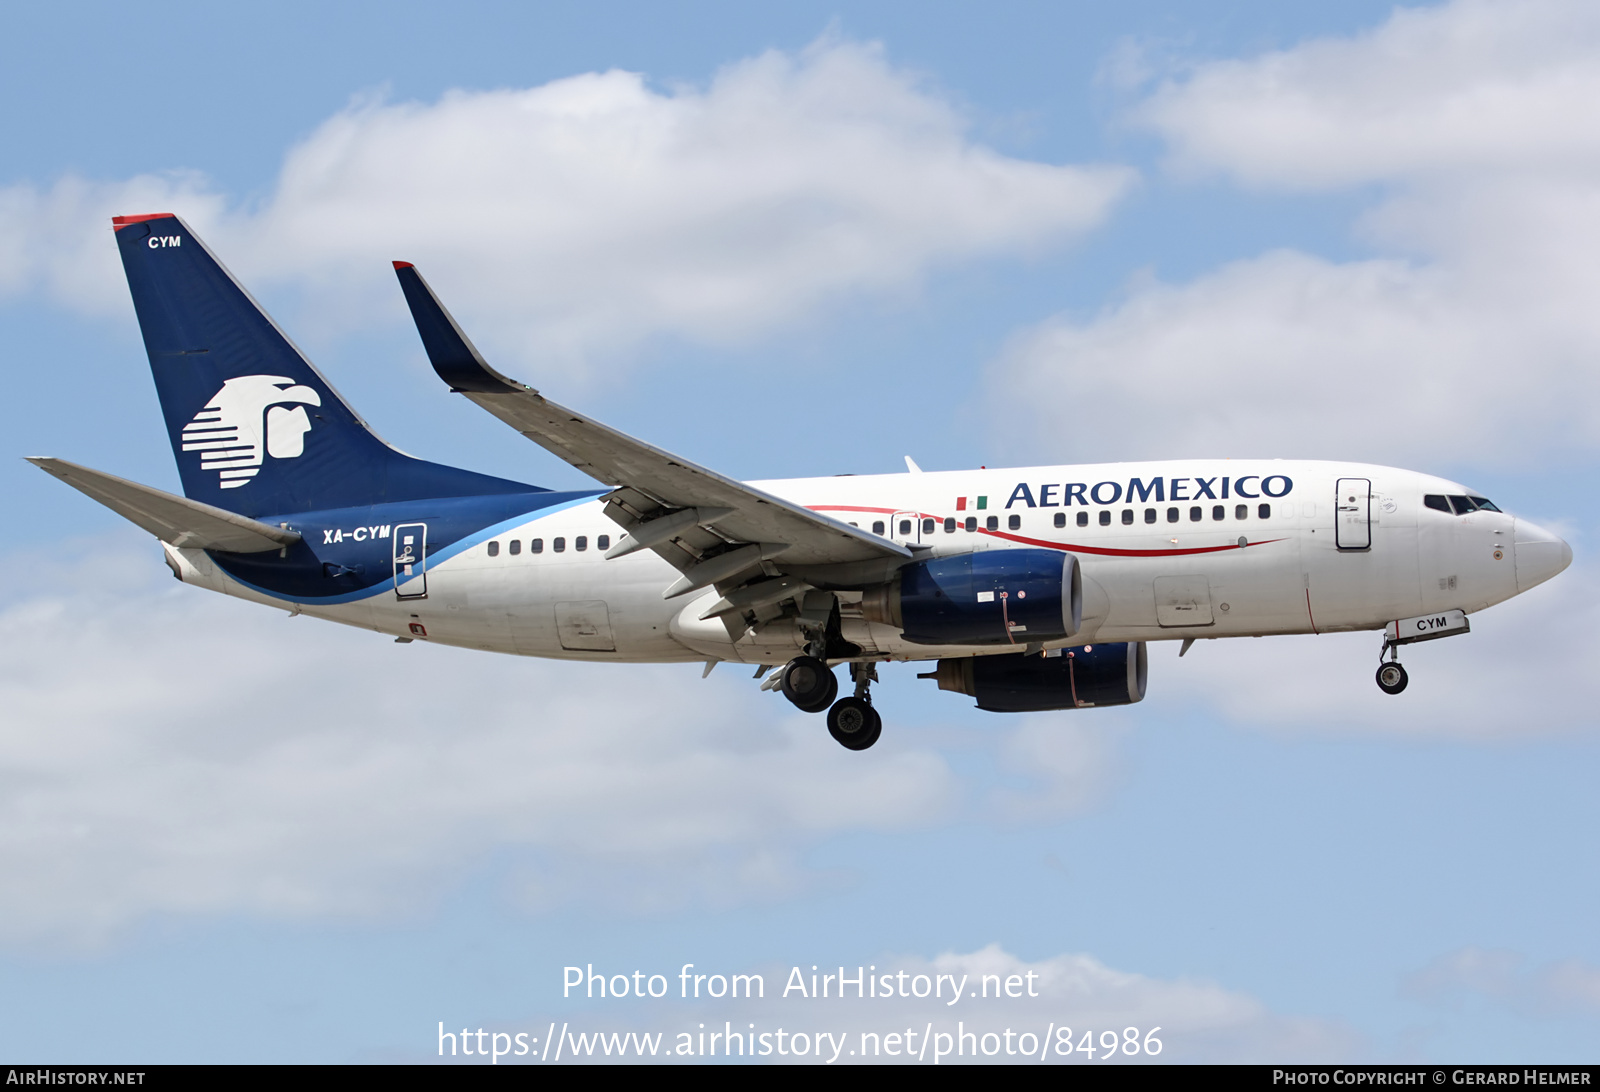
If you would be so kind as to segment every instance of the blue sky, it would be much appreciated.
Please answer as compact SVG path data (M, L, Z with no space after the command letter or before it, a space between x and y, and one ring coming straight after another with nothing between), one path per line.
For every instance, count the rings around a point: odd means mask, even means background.
M110 1062L426 1060L446 1027L676 1030L709 1020L827 1022L826 1009L564 1002L561 967L785 973L792 964L1039 968L1063 993L1001 1013L1019 1028L1066 1018L1082 1028L1162 1025L1169 1060L1589 1061L1600 1021L1593 656L1586 488L1596 460L1596 90L1600 21L1583 4L1230 4L872 5L633 5L281 6L263 20L193 5L51 7L18 14L0 51L0 321L6 330L3 483L13 507L0 732L0 1050L13 1059ZM437 387L411 332L386 260L414 259L498 367L611 424L747 479L897 470L908 452L927 469L1195 454L1349 458L1455 475L1569 538L1578 560L1555 582L1476 618L1470 638L1417 647L1404 696L1376 692L1371 634L1153 647L1149 698L1128 709L1000 719L899 670L884 672L885 741L860 757L734 670L549 665L389 641L206 596L168 580L154 543L19 459L51 453L171 489L177 481L105 218L168 209L188 218L381 433L412 453L560 488L578 475Z

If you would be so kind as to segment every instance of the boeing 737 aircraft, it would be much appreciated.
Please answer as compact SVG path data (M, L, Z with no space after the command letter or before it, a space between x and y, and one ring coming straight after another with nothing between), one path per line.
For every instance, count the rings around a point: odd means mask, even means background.
M849 749L870 748L882 730L869 690L881 661L931 661L927 677L997 713L1137 703L1145 694L1148 641L1230 637L1383 629L1377 684L1392 695L1407 687L1398 646L1468 632L1468 616L1556 576L1572 559L1567 543L1463 486L1425 474L1357 463L1209 459L923 473L907 458L908 473L741 483L566 409L490 367L410 263L393 264L430 361L447 386L598 481L600 488L562 493L411 458L379 439L178 216L166 213L115 218L115 232L186 496L180 497L52 457L30 461L159 537L172 572L184 583L394 636L514 654L595 661L745 663L802 711L824 712L832 736ZM837 665L847 664L854 692L838 699Z

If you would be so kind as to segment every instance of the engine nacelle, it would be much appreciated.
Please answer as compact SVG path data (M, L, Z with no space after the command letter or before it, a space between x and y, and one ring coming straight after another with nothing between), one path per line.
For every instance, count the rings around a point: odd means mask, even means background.
M1074 554L1038 549L998 549L925 560L903 566L894 582L865 590L862 607L865 618L900 628L907 642L933 645L1023 644L1059 640L1078 632L1082 619L1082 580Z
M935 672L920 677L934 677L940 688L976 697L978 708L998 712L1024 712L1133 704L1144 698L1147 678L1147 650L1144 642L1099 644L1060 651L1059 655L993 655L939 660Z

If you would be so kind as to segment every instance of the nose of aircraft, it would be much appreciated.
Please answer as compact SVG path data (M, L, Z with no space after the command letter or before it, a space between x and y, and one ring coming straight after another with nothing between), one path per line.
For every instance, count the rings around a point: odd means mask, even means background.
M1515 571L1518 591L1525 591L1553 577L1568 567L1572 558L1571 547L1558 536L1524 519L1518 517L1515 521L1514 544Z

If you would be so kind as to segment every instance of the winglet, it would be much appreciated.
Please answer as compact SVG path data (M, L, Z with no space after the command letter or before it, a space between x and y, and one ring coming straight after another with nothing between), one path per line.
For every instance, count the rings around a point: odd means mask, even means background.
M395 261L393 265L425 349L436 372L455 391L493 394L525 391L530 389L505 377L489 366L411 263Z

